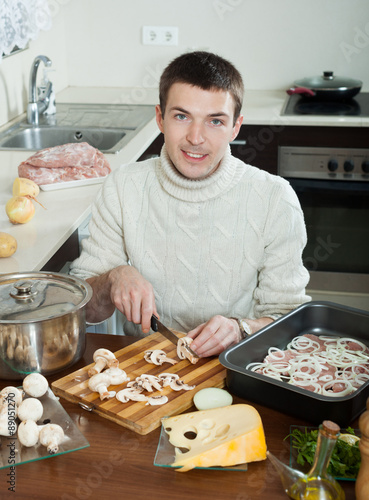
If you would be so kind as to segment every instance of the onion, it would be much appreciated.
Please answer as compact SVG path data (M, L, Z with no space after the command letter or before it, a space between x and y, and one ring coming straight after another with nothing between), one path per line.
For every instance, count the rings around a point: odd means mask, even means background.
M195 395L193 400L195 405L198 410L205 410L220 407L228 406L232 404L233 399L231 395L226 391L222 389L218 388L210 388L212 387L199 390Z
M35 208L31 200L28 196L13 196L7 203L5 209L9 219L11 223L16 224L21 224L29 222L33 217L35 212Z
M5 258L10 256L14 254L17 248L17 242L15 238L9 234L2 232L0 232L0 258Z
M29 196L32 198L36 198L40 192L39 187L36 183L29 179L25 178L18 178L18 177L14 180L13 187L13 196Z

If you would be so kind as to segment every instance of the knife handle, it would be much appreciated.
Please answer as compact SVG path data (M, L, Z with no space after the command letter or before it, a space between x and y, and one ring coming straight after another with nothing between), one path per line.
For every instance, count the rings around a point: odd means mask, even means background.
M151 321L151 329L155 332L159 331L158 330L157 322L157 318L153 315L152 314Z

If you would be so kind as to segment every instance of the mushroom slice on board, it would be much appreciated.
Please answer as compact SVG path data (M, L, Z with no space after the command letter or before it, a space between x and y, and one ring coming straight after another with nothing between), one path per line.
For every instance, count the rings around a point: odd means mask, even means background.
M169 385L171 389L176 391L185 390L192 390L197 386L193 385L191 386L185 383L181 380L174 380L170 382Z
M138 391L131 388L126 388L119 391L116 395L116 399L121 402L125 403L131 400L132 401L147 401L147 397L143 394L142 394Z
M199 358L194 356L193 355L187 348L192 343L193 339L189 337L182 337L178 340L177 347L177 356L181 359L188 359L192 364L196 364L198 362Z
M142 387L149 392L153 392L154 389L160 391L162 390L162 387L160 383L160 379L156 376L147 374L142 374L141 376L136 378L137 382L142 383Z
M162 396L154 396L147 398L147 402L146 405L160 405L164 404L168 402L168 397L164 395L160 395Z
M175 364L178 362L175 360L170 358L166 355L165 351L158 349L154 350L151 350L145 351L144 358L148 363L151 363L159 366L166 362L171 364Z
M158 378L161 380L163 387L167 387L168 386L173 382L177 380L179 380L179 375L174 373L168 373L162 373L158 375Z
M88 370L88 374L91 378L94 375L99 373L106 368L115 367L119 366L119 362L116 358L114 354L109 349L100 348L94 352L93 358L95 365Z

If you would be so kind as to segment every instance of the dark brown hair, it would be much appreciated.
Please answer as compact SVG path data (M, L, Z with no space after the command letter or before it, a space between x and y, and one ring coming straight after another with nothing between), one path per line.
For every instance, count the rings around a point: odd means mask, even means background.
M241 113L244 90L242 78L239 72L230 62L215 54L203 51L196 51L194 52L186 53L171 61L162 74L160 79L159 92L160 106L163 117L164 116L169 90L174 83L186 83L200 88L204 90L218 90L229 91L233 97L235 103L234 122Z

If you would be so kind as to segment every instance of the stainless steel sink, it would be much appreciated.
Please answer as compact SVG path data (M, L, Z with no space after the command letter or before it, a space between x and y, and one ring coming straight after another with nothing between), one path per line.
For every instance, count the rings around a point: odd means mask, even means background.
M0 133L0 150L38 150L68 143L74 143L85 142L105 153L118 153L155 115L155 107L147 105L119 105L91 104L63 104L57 104L57 111L55 115L43 115L38 126L32 126L24 119L14 124Z

